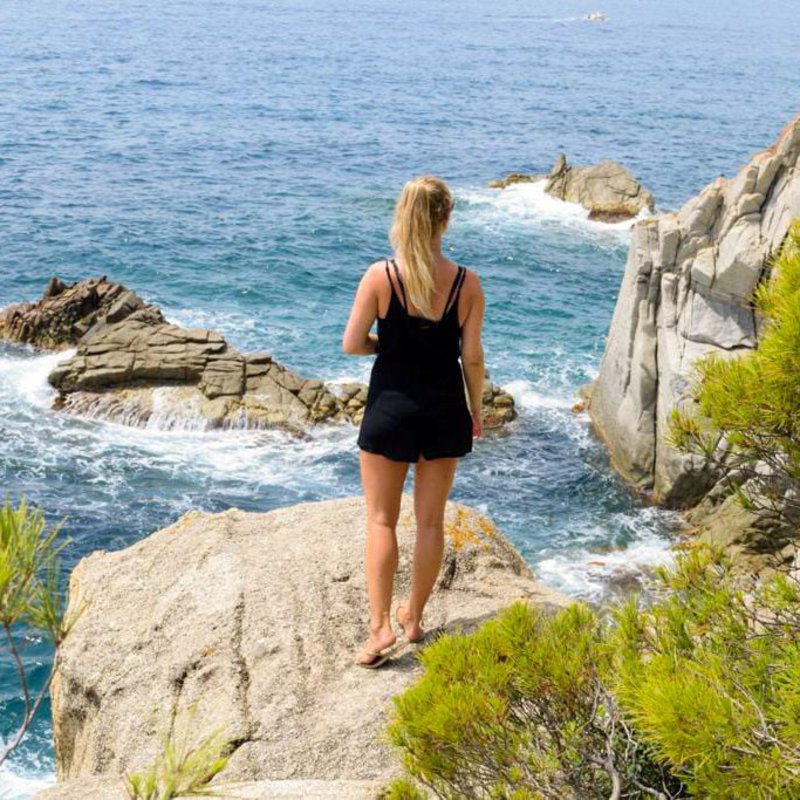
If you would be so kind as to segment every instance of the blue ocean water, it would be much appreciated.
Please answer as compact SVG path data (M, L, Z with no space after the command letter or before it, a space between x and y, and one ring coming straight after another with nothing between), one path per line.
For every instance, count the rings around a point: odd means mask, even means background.
M478 440L458 472L452 498L480 507L494 518L546 581L577 596L597 597L631 568L666 558L672 515L639 505L608 466L605 451L590 435L585 417L570 412L576 387L596 374L625 259L628 226L590 223L580 209L548 199L536 185L490 191L486 182L512 170L547 171L560 150L577 164L612 158L622 161L655 193L659 209L674 209L720 173L731 175L751 154L769 144L800 106L800 66L794 3L612 1L604 2L605 22L587 22L584 3L535 0L388 2L137 0L120 3L7 0L0 6L0 305L37 297L52 273L70 281L101 273L128 285L179 323L216 327L243 350L266 349L293 370L328 380L367 379L372 358L345 356L339 344L357 282L367 264L389 252L387 233L395 197L406 179L426 171L444 177L455 191L456 209L446 243L450 256L480 273L486 295L485 352L491 377L514 394L521 414L507 435ZM45 377L56 357L2 344L0 351L0 488L44 506L51 521L66 517L67 567L92 550L122 548L192 509L267 509L295 502L350 495L360 491L355 429L346 425L317 430L301 443L277 433L139 430L52 413ZM0 798L23 798L55 779L48 704L23 744L0 772ZM11 661L0 654L0 738L16 731L23 711ZM37 687L45 680L52 654L46 643L31 634L23 651Z

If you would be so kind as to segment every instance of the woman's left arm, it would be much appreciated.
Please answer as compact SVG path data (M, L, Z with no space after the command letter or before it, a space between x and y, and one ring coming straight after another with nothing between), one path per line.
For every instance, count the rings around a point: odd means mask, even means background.
M355 295L349 319L342 338L342 348L345 353L353 355L371 355L377 352L378 336L370 332L378 313L378 299L375 272L372 265L366 271L360 282Z

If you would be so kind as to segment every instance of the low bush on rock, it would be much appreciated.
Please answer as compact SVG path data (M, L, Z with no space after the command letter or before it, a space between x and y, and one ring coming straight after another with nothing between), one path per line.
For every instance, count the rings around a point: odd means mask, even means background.
M189 735L196 710L194 706L181 732L176 731L174 725L161 733L161 749L153 763L142 772L126 773L123 780L125 789L130 800L172 800L179 797L224 797L223 784L210 782L228 765L231 753L235 748L235 742L227 736L223 728L217 728L198 742L193 744L189 742Z
M694 796L708 798L793 798L800 793L800 582L781 573L758 585L734 574L729 559L720 549L701 544L679 556L673 568L660 568L651 595L616 603L600 615L580 602L554 613L518 601L473 634L445 634L418 654L426 671L418 682L397 698L387 734L400 753L410 778L388 786L385 797L412 800L429 795L441 798L670 798Z

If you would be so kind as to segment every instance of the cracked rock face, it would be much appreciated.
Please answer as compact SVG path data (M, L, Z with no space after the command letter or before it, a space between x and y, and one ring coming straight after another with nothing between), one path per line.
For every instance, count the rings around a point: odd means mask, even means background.
M368 633L368 610L363 564L367 511L362 496L322 502L300 504L260 514L234 510L218 514L191 512L172 525L119 552L94 551L74 568L69 585L69 612L88 603L66 641L51 693L59 781L97 775L112 777L147 767L159 750L159 733L174 726L194 743L221 724L237 744L229 765L219 776L222 781L286 780L353 781L387 780L399 771L395 755L381 739L393 695L403 691L421 672L410 645L388 667L369 671L352 664ZM536 583L525 561L485 516L450 500L446 513L446 548L441 573L422 620L426 629L470 630L518 598L555 607L568 602L565 597ZM394 596L408 593L413 542L413 497L403 494L398 531L400 558Z
M749 301L752 292L765 275L765 261L780 248L793 218L800 216L800 116L788 124L774 144L758 154L730 180L719 177L675 213L663 214L634 224L624 273L598 377L591 388L589 410L596 432L608 443L613 463L631 483L651 493L657 502L676 507L692 506L711 488L716 478L692 457L680 455L662 440L670 409L689 401L694 360L710 352L732 358L756 346L760 326Z
M308 426L325 421L348 421L360 425L367 396L367 386L353 382L337 388L317 379L304 378L274 360L269 353L240 354L216 330L183 328L167 322L158 308L143 302L135 293L102 277L67 285L53 277L40 301L10 306L0 312L0 338L31 344L46 349L76 348L76 353L53 369L47 379L59 392L54 407L81 415L142 427L173 428L282 428L300 435ZM485 428L498 428L517 417L512 396L486 379L483 394Z
M46 349L65 349L73 346L96 325L114 323L131 316L150 323L163 323L164 319L159 309L142 301L137 295L120 284L112 283L103 276L67 285L54 276L49 282L41 299L33 303L15 304L0 310L0 337L10 341L29 344Z
M74 412L143 426L153 421L166 428L184 426L194 418L207 427L284 427L295 430L326 419L345 416L341 405L320 380L303 378L274 361L268 353L257 353L247 356L232 348L217 331L202 329L190 330L165 322L151 324L130 317L120 322L95 328L79 341L75 355L56 366L47 379L60 393L57 406Z

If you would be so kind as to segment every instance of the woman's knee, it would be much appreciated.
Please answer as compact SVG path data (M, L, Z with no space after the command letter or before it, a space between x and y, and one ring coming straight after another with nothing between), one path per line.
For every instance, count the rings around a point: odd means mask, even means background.
M389 510L377 509L367 514L367 520L369 525L379 527L388 528L394 530L397 525L399 514L393 512Z

